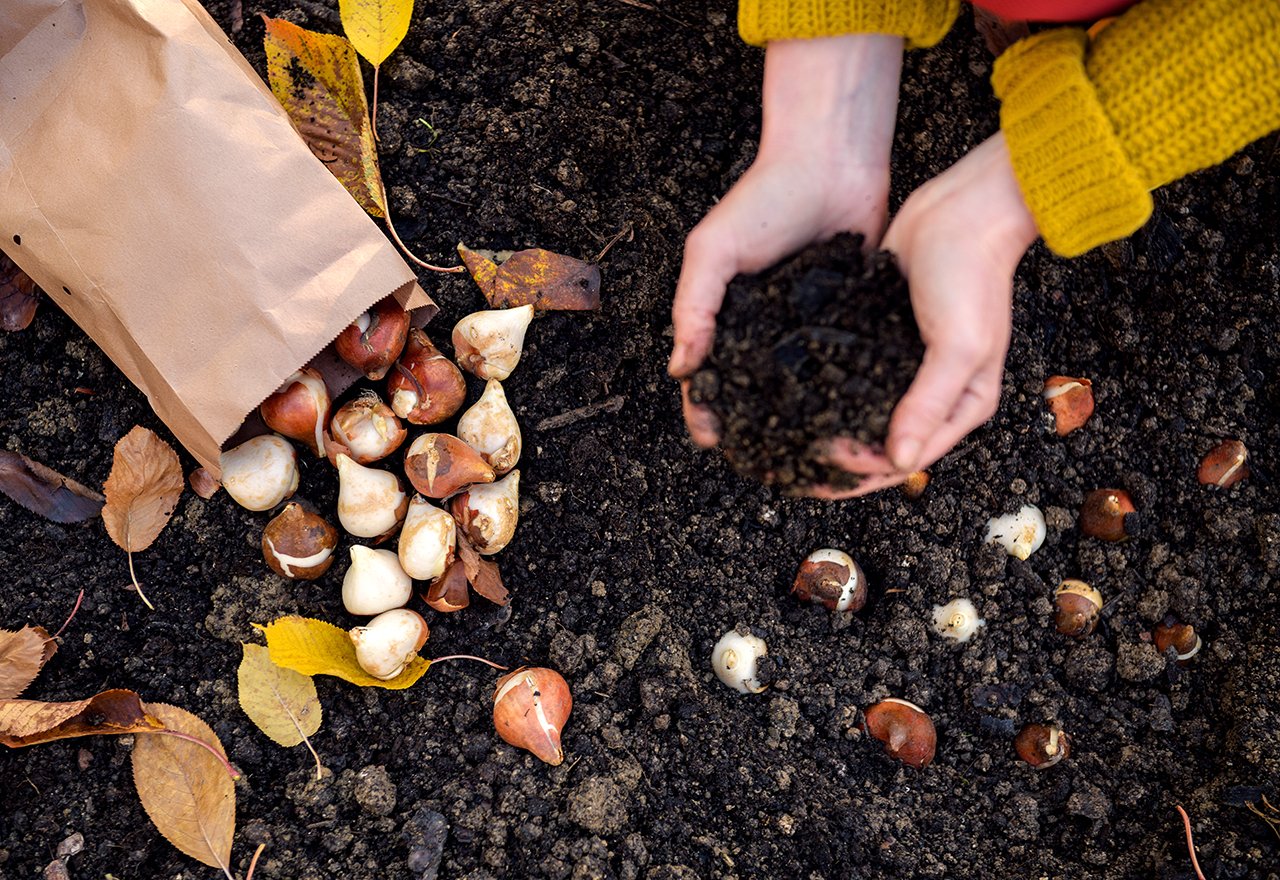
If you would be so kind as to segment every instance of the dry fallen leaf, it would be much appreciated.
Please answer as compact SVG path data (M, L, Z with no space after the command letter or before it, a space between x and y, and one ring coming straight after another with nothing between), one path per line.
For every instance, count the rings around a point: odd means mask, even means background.
M483 559L473 547L461 527L455 529L456 539L455 544L459 558L462 562L468 581L476 592L488 600L503 607L510 602L509 592L505 587L497 564L489 560Z
M0 630L0 701L17 697L32 682L43 666L56 652L57 644L44 628L39 626L27 626L16 632Z
M478 252L459 243L458 252L492 308L499 309L531 304L538 310L594 310L600 307L600 270L596 265L541 249L529 249L514 253L499 265Z
M331 675L358 685L396 689L404 689L416 683L428 669L431 662L418 656L414 658L400 675L390 680L381 680L370 675L359 666L353 645L346 630L325 622L298 616L285 616L265 626L254 624L265 634L272 663L306 675Z
M39 289L32 279L6 255L0 252L0 329L11 332L23 330L31 324L37 307Z
M225 762L225 751L213 731L200 719L187 711L166 704L148 703L144 708L164 725L164 731L136 737L133 753L133 769L135 785L144 808L158 830L181 852L209 866L221 868L229 877L232 841L235 828L235 793L233 780L222 763L201 744L170 734L175 732L197 740L219 752Z
M41 464L21 454L0 450L0 491L30 511L52 521L65 524L84 521L100 514L104 501L103 496Z
M321 762L308 738L316 733L322 722L322 712L313 679L309 676L278 666L271 661L268 649L259 645L243 644L243 658L238 671L239 703L252 722L274 742L290 748L304 741L315 758L318 775L321 769Z
M138 695L131 691L119 689L105 691L85 700L69 702L48 702L29 700L0 700L0 744L15 748L81 736L141 733L160 729L163 725L157 718L147 713Z
M177 455L170 446L153 432L140 426L136 426L115 445L112 469L104 486L106 501L102 514L107 531L114 542L129 554L130 573L133 574L132 553L144 550L151 545L170 519L184 485L183 477ZM151 607L134 576L134 584L145 602Z
M221 484L205 467L199 467L188 475L189 484L194 492L203 499L211 499L221 488Z
M374 68L374 75L372 126L376 130L379 66L403 40L408 31L413 9L413 0L339 0L340 15L344 29L352 45Z
M312 32L280 19L263 16L266 26L265 44L269 82L273 93L286 110L294 126L310 148L369 214L379 218L386 216L386 204L357 55L350 42L342 37Z

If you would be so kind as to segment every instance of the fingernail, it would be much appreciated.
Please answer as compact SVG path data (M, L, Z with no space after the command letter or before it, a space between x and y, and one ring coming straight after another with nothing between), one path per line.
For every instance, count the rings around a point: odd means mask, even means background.
M917 470L917 463L922 450L922 442L914 438L908 437L894 444L890 455L895 467L902 471L911 472Z

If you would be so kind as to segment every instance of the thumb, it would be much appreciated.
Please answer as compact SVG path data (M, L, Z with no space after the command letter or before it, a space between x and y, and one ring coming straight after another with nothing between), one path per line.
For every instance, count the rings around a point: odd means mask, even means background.
M732 235L715 224L703 221L690 234L686 242L682 267L673 304L674 349L668 365L668 373L677 378L686 376L695 370L710 351L714 339L717 315L722 304L727 286L738 270Z
M891 419L886 451L895 468L903 472L913 472L920 469L926 444L945 424L962 398L974 375L980 359L963 349L936 345L927 348L920 368L909 389L895 409Z

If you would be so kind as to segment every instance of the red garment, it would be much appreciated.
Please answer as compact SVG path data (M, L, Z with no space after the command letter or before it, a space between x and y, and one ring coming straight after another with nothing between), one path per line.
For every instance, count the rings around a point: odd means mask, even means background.
M973 5L981 7L1006 19L1032 21L1088 21L1111 15L1115 15L1133 5L1137 0L972 0Z

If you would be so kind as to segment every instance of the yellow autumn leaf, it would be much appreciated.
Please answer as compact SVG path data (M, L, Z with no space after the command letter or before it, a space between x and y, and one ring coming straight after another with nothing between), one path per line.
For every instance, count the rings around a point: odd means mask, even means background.
M350 42L340 36L315 33L283 20L263 16L267 28L264 40L270 88L288 114L293 125L311 149L368 213L379 218L386 216L386 203L357 55Z
M255 624L265 635L271 661L277 665L307 675L328 675L338 677L357 685L397 690L410 687L420 679L430 665L430 661L416 656L399 676L389 680L381 680L370 675L358 665L354 646L345 630L323 621L297 616L285 616L265 626Z
M350 42L363 57L377 68L402 41L407 33L413 10L413 0L340 0L339 7L342 24Z
M272 664L267 647L243 643L243 658L238 671L239 702L243 710L260 730L279 745L289 747L297 745L318 731L322 720L322 711L312 677Z

